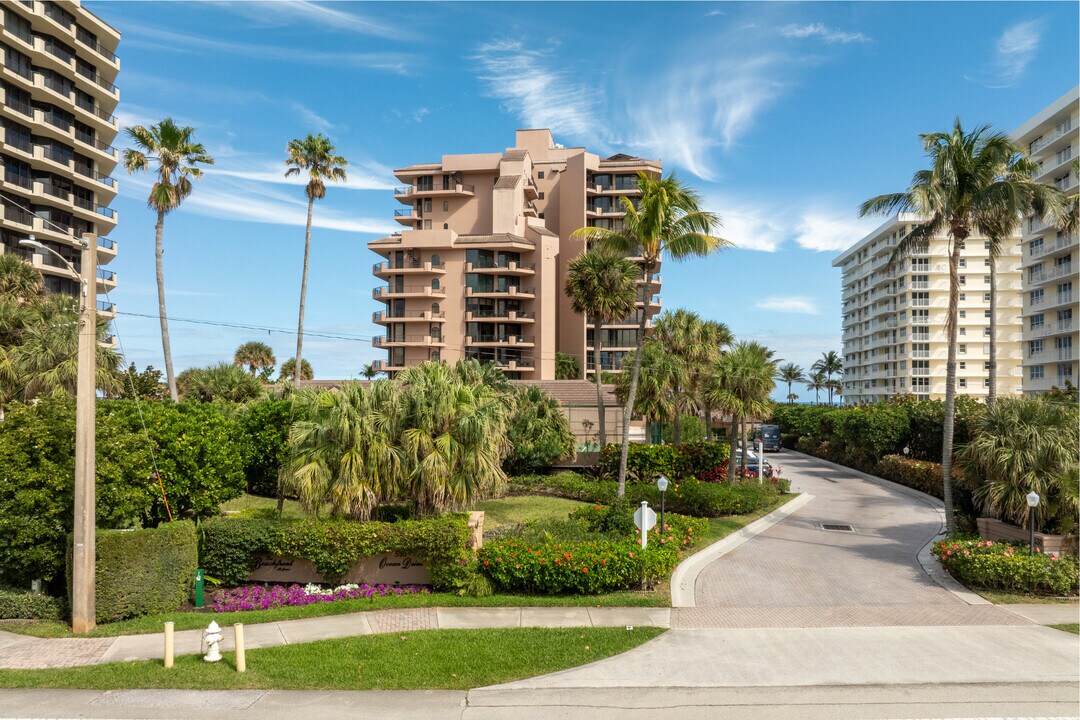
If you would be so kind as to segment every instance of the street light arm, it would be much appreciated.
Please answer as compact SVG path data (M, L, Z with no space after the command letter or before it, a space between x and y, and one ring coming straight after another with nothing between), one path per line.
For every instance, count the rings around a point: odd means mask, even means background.
M18 244L27 247L32 247L42 251L50 253L62 261L73 274L81 275L70 262L56 251L31 237L30 239L21 239Z

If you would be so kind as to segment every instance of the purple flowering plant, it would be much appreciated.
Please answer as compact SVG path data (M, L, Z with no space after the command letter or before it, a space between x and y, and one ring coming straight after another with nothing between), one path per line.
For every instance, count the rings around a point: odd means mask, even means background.
M371 585L364 583L343 585L330 589L324 589L317 585L273 585L268 587L253 585L209 591L207 606L215 612L231 612L251 610L261 610L289 606L303 606L311 604L344 600L367 599L372 600L383 597L416 594L427 594L431 592L426 586L412 585L395 586L389 585Z

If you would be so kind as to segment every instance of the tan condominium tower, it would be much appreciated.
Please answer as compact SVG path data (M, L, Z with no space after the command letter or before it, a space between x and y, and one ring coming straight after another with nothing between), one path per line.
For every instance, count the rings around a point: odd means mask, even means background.
M394 171L404 185L393 192L403 206L394 217L405 229L367 244L384 259L372 268L376 277L387 282L374 288L373 297L386 305L372 319L387 329L373 343L388 354L377 366L388 374L427 360L455 361L466 357L495 362L513 379L554 380L556 353L574 356L583 374L592 370L592 332L582 316L574 313L564 290L568 262L586 250L571 234L585 225L619 229L623 221L619 198L638 196L637 172L660 176L661 163L620 154L604 159L581 148L566 148L554 142L549 129L517 130L515 146L501 153L443 155L440 162L412 165ZM602 370L619 371L624 355L636 345L638 321L644 311L651 317L659 309L659 275L647 290L641 283L637 313L602 329Z
M889 268L889 260L897 246L920 220L917 215L899 214L884 223L835 259L832 266L842 268L843 353L844 357L843 396L846 405L873 402L908 393L924 399L944 399L945 392L948 341L946 323L949 294L949 240L943 235L935 238L923 248ZM958 394L984 398L989 387L990 315L990 272L989 243L976 234L967 240L960 261L960 283L956 373ZM1004 395L1021 393L1020 344L1021 293L1019 236L1010 239L996 266L997 311L996 326L997 392Z
M115 51L121 34L76 2L6 1L0 6L3 18L0 48L3 52L3 66L0 70L0 131L3 172L0 195L3 208L1 253L16 253L42 271L47 292L79 295L79 277L52 253L33 253L18 243L31 237L58 253L80 272L79 236L88 232L98 236L97 262L105 264L116 258L117 246L106 237L117 224L117 213L109 207L117 193L117 181L112 177L119 155L112 145L119 128L114 112L120 96L114 83L120 66ZM115 288L115 273L98 269L98 292ZM114 307L99 301L99 313L109 318L114 314Z
M1023 346L1023 389L1026 395L1047 391L1053 386L1064 387L1066 382L1077 383L1079 333L1077 313L1078 293L1080 289L1080 267L1074 259L1078 249L1078 234L1063 232L1052 219L1033 215L1022 220ZM1078 191L1077 158L1080 153L1080 123L1077 118L1080 105L1080 88L1074 88L1014 131L1013 139L1039 164L1036 180L1053 185L1071 196Z

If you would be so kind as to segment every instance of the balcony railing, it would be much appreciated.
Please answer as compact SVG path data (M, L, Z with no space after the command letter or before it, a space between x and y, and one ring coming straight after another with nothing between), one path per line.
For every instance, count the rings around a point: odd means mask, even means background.
M1030 281L1033 283L1040 283L1067 275L1072 273L1072 262L1067 262L1056 266L1051 269L1030 274Z
M75 136L78 141L91 146L108 154L113 155L116 151L115 147L112 146L95 138L87 133L79 131L76 131Z
M1056 128L1055 130L1033 142L1029 146L1029 153L1034 154L1041 150L1041 149L1064 135L1072 131L1071 122L1067 120Z
M6 95L5 104L6 106L19 113L33 118L33 108L29 103L19 100L9 91Z
M4 178L5 182L19 186L32 191L33 184L31 178L6 170L5 169Z
M79 26L76 30L76 39L82 44L88 47L111 62L115 63L118 57L112 52L108 50L103 46L89 33Z
M112 83L106 80L101 76L92 70L81 67L77 67L76 70L78 74L87 79L90 80L110 93L114 93L117 87Z
M103 280L107 282L115 281L116 276L115 272L102 269L99 268L97 271L97 278Z
M111 250L115 249L115 242L110 239L106 237L98 237L98 246L107 250Z
M78 95L75 103L77 107L98 117L113 125L115 120L115 116L105 111L92 102L93 101L88 102L81 99Z
M71 131L72 121L64 116L54 112L43 112L43 118L45 122L65 132Z
M70 63L74 56L67 48L58 44L47 38L44 38L44 50L50 54L66 63Z
M47 182L42 183L42 191L49 195L65 200L70 200L71 196L71 192L70 191Z
M27 65L16 62L5 62L4 67L16 74L32 82L34 78L34 75L31 67Z
M98 300L96 304L96 307L99 312L104 312L108 313L112 312L115 308L115 304L105 301Z

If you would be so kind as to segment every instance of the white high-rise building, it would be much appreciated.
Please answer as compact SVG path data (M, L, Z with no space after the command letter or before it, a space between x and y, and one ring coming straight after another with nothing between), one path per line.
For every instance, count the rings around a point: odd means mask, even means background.
M927 399L943 399L945 394L948 337L945 329L949 295L949 240L944 234L931 240L924 252L915 253L888 270L888 263L899 242L921 221L917 215L902 214L892 217L836 258L832 264L843 271L843 399L846 404L873 402L908 393ZM967 239L960 261L960 287L957 350L957 393L981 398L987 396L989 380L990 300L989 244L977 234ZM1018 236L1011 239L997 264L997 369L998 394L1020 394L1020 257Z
M1027 395L1042 392L1054 386L1063 387L1067 381L1077 385L1077 355L1080 338L1078 331L1077 305L1080 288L1080 265L1073 261L1078 249L1078 233L1066 235L1052 221L1032 215L1022 221L1023 345L1023 390ZM1080 86L1065 94L1013 132L1013 139L1041 166L1036 180L1055 186L1069 194L1077 193L1076 157L1080 148L1080 123L1077 118L1080 107Z

